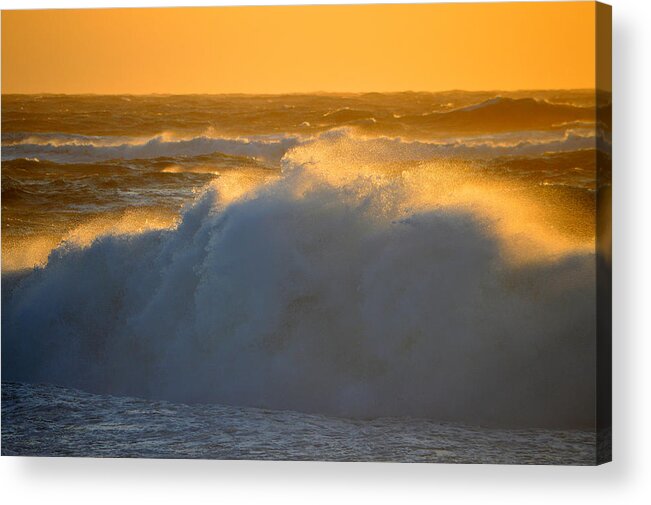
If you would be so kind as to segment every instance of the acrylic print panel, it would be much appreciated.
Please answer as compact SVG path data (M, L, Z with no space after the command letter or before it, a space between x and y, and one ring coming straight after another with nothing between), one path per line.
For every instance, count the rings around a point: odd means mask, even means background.
M2 455L551 464L590 465L610 460L610 7L592 2L10 11L2 12Z

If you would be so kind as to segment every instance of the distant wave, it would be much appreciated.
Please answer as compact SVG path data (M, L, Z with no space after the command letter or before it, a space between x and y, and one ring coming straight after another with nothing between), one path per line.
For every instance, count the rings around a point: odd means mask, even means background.
M595 315L594 254L577 249L523 264L508 260L500 227L526 215L523 231L536 226L533 213L511 206L497 218L472 198L490 193L469 190L473 179L450 181L454 169L385 177L335 163L321 142L296 148L285 158L282 177L251 190L239 190L237 173L220 179L184 212L179 227L126 236L112 235L97 238L89 247L66 242L51 254L47 266L15 279L3 278L3 379L55 383L98 392L195 402L214 402L358 417L411 416L477 424L580 427L592 426L595 406L594 389ZM509 195L501 193L489 204L498 205ZM161 150L159 142L135 148Z
M458 108L451 111L446 111L449 113L467 112L498 105L505 103L505 97L498 96L475 104L474 104ZM515 100L514 98L509 100Z
M48 135L32 135L16 142L3 145L2 160L8 160L22 158L34 158L66 163L83 163L121 159L125 160L183 156L197 156L215 153L220 153L262 159L277 163L287 150L298 143L297 137L262 136L255 138L219 138L203 135L187 139L178 139L163 135L145 139L126 139L122 137L96 137L62 134L50 134Z
M445 130L459 130L468 131L477 130L496 131L531 128L545 128L557 123L595 119L595 110L591 107L581 107L572 105L552 103L531 98L517 98L495 97L480 103L442 112L434 112L419 116L403 116L400 121L417 123L422 126L436 127Z
M342 123L347 122L366 120L374 120L372 111L355 109L348 107L345 107L334 110L330 110L321 116L330 120Z

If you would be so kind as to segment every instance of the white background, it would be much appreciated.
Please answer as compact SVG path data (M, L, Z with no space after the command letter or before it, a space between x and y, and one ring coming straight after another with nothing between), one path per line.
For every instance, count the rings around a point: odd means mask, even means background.
M490 504L621 504L651 503L651 334L650 259L651 145L650 133L651 55L651 3L647 0L610 0L613 5L614 174L614 306L614 462L600 467L528 467L485 465L459 465L257 462L140 460L0 457L0 497L6 503L88 504L225 502L230 503L268 503L335 504L345 502L388 504L423 502ZM15 8L271 4L275 1L199 0L145 0L108 2L100 0L56 1L0 0L0 8ZM298 4L307 2L283 0L283 4ZM352 3L319 1L306 3Z

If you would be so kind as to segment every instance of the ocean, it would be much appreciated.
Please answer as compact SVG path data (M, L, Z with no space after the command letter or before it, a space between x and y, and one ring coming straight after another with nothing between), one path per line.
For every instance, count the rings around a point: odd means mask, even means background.
M134 96L2 95L2 454L138 457L591 464L595 462L596 202L599 184L609 185L609 172L596 173L610 162L609 126L597 123L597 108L607 117L610 99L586 90L561 91L356 94Z
M401 417L366 420L334 417L290 411L208 404L191 405L107 395L95 395L51 385L39 385L5 382L2 386L2 455L82 457L106 457L212 459L358 461L379 462L533 464L590 465L596 461L594 432L576 430L520 429L516 430L490 429Z

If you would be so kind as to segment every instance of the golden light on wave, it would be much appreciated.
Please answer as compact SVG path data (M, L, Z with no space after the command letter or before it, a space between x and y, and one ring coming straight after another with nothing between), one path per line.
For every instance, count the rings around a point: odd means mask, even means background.
M143 208L123 211L89 219L67 228L58 229L53 225L49 231L35 236L4 236L2 243L2 268L6 273L45 265L51 252L64 244L85 248L90 246L96 239L109 235L119 236L140 234L149 231L175 228L181 216L178 211L161 208ZM188 168L177 165L170 165L162 170L163 173L184 173L189 172L213 174L217 177L204 189L197 191L199 197L203 192L213 190L216 194L216 203L221 209L245 197L263 184L277 178L276 172L261 170L249 170L245 172L234 170L219 171L213 166L201 166Z
M377 149L371 144L363 146L341 139L305 149L297 148L292 153L293 159L301 161L309 175L294 185L295 195L299 197L307 192L314 191L323 183L345 189L360 204L365 204L365 198L373 192L385 195L373 208L380 218L389 219L444 209L457 210L471 213L485 225L487 232L497 235L506 259L517 264L558 260L559 256L595 252L595 211L591 196L583 191L568 191L564 193L556 187L548 187L529 178L518 180L496 171L475 166L470 162L448 160L424 161L418 162L408 158L403 161L395 161L400 149ZM393 157L394 161L384 161Z
M52 250L66 243L81 247L88 247L99 237L107 235L134 235L149 231L170 228L176 224L179 216L175 213L158 209L135 209L90 219L66 230L55 230L35 236L19 237L3 237L2 246L2 270L8 272L31 268L45 265Z
M595 242L594 213L571 197L556 196L552 198L543 188L507 180L501 180L493 174L477 173L476 169L461 165L452 166L448 163L425 165L418 174L406 173L402 176L410 180L413 205L422 209L441 207L457 208L469 211L485 222L487 229L496 234L500 239L506 258L515 263L525 263L543 261L555 261L560 256L594 251Z

